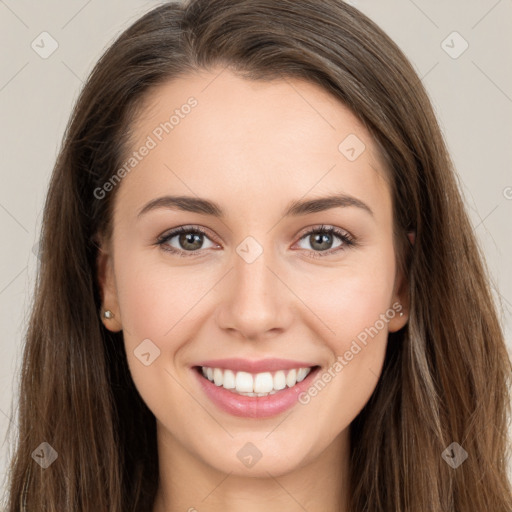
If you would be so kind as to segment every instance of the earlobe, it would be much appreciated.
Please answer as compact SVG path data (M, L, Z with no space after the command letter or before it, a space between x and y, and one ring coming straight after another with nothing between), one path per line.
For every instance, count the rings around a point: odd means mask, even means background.
M395 291L393 296L393 300L388 311L387 315L389 319L388 328L388 332L395 332L400 330L407 324L409 317L410 304L408 286L408 280L401 270L395 280ZM408 236L412 243L414 243L414 233L408 233Z
M397 300L392 305L388 313L388 317L390 320L388 326L388 332L394 332L398 331L401 329L407 324L409 316L408 312L405 306L401 302Z
M115 279L112 258L110 254L100 245L97 260L97 276L102 304L102 308L100 312L101 321L107 329L113 332L118 332L122 330L121 318L118 305L117 292L115 284Z

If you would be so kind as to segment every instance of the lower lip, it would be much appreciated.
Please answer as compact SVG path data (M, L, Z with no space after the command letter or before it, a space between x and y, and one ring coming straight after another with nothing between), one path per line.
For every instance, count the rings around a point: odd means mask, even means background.
M286 388L271 395L260 397L253 397L240 395L225 389L221 386L217 386L202 375L196 366L193 371L196 375L202 388L208 397L222 410L235 416L250 418L263 418L275 416L287 410L297 403L299 395L307 389L320 369L320 367L316 367L309 372L305 379L291 388Z

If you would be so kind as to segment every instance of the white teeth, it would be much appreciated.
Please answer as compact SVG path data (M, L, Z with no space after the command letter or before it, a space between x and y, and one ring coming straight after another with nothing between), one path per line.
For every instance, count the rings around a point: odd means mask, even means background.
M236 386L236 390L240 392L254 392L253 385L253 377L250 373L239 371L241 372L237 372L235 382Z
M225 370L220 368L201 367L202 375L217 386L221 386L238 394L246 396L265 396L295 385L305 379L310 372L312 368L303 368L293 369L288 371L282 370L277 371L273 374L270 372L264 372L256 374L240 371L236 373L229 369Z
M297 378L296 376L297 382L301 382L307 376L308 372L306 368L300 368L297 372Z
M236 386L235 375L233 371L229 370L225 370L224 372L223 379L223 387L226 389L234 389Z
M297 373L295 369L291 369L293 370L290 370L286 378L286 383L288 387L293 387L296 383L296 377Z
M223 384L223 373L221 369L217 368L216 367L213 371L213 377L215 385L220 386Z
M286 375L284 371L280 370L275 373L273 379L273 388L276 390L281 390L285 388L286 386Z
M254 383L254 393L267 393L273 390L273 378L270 372L266 372L264 373L260 373L255 376Z

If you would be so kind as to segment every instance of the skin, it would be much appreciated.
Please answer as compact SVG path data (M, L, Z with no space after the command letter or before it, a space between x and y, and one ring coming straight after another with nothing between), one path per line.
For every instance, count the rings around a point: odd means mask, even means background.
M114 319L102 321L113 331L123 330L130 371L138 391L156 417L160 472L160 484L153 512L207 511L347 511L349 426L373 393L384 361L388 332L400 330L407 321L406 283L397 269L392 233L392 201L384 169L371 136L349 109L317 85L294 79L259 82L246 80L218 67L169 82L152 91L134 125L131 151L138 149L158 125L193 95L199 103L122 181L116 191L112 239L104 241L98 262L104 307L114 312ZM239 418L219 410L204 394L190 368L200 360L235 357L257 360L272 357L310 361L327 369L348 350L358 334L371 326L398 301L402 303L404 316L395 315L308 405L297 404L279 416L263 419ZM356 206L338 207L297 217L283 217L283 213L292 200L318 198L335 192L353 195L371 208L373 215ZM137 216L150 200L172 194L212 199L225 210L225 218L161 207ZM174 254L155 244L162 233L183 225L201 226L208 232L184 258ZM336 234L319 249L314 236L302 234L323 224L348 232L359 244L335 252L341 243ZM337 147L351 133L364 142L366 150L352 162ZM260 244L264 252L249 265L235 249L249 235ZM160 356L146 367L133 353L144 339L150 339L160 350ZM251 469L240 462L236 453L249 441L263 454ZM186 251L176 235L167 245ZM315 258L323 250L332 254Z

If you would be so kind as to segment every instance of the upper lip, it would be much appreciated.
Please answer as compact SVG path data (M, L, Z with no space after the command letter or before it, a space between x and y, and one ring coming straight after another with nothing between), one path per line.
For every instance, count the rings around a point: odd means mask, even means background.
M194 366L203 366L213 368L228 369L236 371L242 371L255 374L258 373L301 368L309 368L317 365L308 362L277 358L258 360L250 360L238 358L227 358L225 359L220 359L203 361Z

